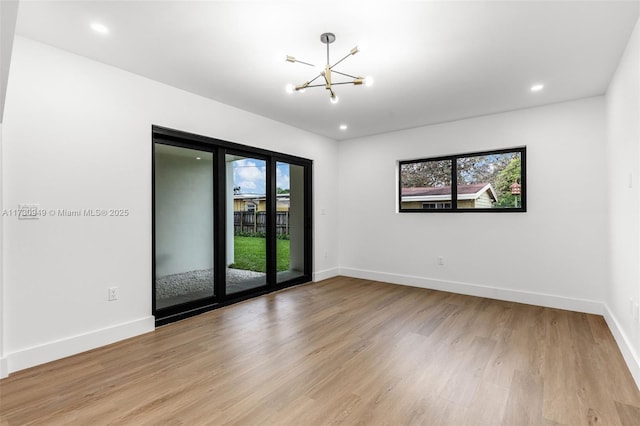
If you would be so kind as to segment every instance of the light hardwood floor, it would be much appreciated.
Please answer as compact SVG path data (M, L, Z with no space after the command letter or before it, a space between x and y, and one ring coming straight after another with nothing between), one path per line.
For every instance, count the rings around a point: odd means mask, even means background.
M12 374L0 382L1 411L0 424L83 424L172 424L284 424L307 425L326 424L537 425L640 424L640 394L603 319L598 316L340 277L264 296L162 327L154 332L96 350Z

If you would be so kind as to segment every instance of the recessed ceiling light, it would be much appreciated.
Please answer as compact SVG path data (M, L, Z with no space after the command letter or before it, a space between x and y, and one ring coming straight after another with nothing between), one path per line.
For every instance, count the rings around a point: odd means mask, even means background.
M533 92L537 92L542 90L544 87L544 85L542 84L536 84L532 86L531 86L530 90Z
M201 157L195 157L196 160L201 160Z
M339 127L339 129L343 131L347 130L348 126L345 124L341 124Z
M91 22L91 27L94 31L99 33L101 34L105 34L109 33L109 28L102 24L97 22L93 22L92 24Z

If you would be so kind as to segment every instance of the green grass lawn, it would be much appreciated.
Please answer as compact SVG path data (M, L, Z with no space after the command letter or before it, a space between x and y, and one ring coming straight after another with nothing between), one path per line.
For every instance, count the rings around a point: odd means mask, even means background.
M231 267L237 269L249 270L259 272L266 272L266 239L257 237L234 236L234 262ZM277 271L284 271L289 269L290 249L290 241L277 239Z

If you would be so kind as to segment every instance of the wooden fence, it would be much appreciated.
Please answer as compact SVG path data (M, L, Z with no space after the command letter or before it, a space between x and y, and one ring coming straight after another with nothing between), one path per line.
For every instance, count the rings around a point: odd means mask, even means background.
M266 233L266 212L234 211L234 231L236 234L241 233ZM276 214L276 232L278 235L289 234L289 211L278 211Z

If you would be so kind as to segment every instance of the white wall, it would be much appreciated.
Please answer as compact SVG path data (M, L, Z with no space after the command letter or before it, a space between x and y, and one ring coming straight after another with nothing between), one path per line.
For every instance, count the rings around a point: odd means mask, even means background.
M608 277L606 185L604 99L597 97L583 100L441 124L342 142L339 147L340 269L342 274L542 305L600 313ZM511 147L527 145L528 213L396 213L396 162L402 160ZM437 256L444 256L445 266L437 266Z
M38 203L42 209L91 209L128 208L131 213L127 218L65 217L44 217L30 222L4 217L4 354L11 372L153 329L151 312L151 125L155 124L308 158L314 160L314 276L321 279L337 273L336 208L334 198L337 188L335 165L337 158L336 142L44 45L16 36L8 86L3 129L4 208L14 207L21 203ZM120 299L115 302L107 302L107 286L120 286Z
M3 220L0 220L0 378L5 378L8 374L8 367L4 349L4 314L5 310L3 308L3 284L4 280L3 277L4 273L3 262ZM0 122L0 211L4 210L3 201L3 190L2 190L4 181L3 179L2 156L2 142L3 126Z
M640 20L629 41L622 59L608 89L606 97L607 117L607 162L609 173L609 189L608 194L610 238L611 273L606 298L608 310L608 321L637 382L640 382L640 322L634 318L632 307L640 301L640 253L639 246L640 238L639 169L640 121Z
M2 148L2 126L4 115L4 109L8 76L11 60L15 26L17 18L18 6L18 0L2 0L0 3L0 212L3 208L2 199L2 158L1 154ZM3 315L2 303L3 283L2 252L2 237L3 233L1 220L0 223L0 379L8 375L7 360L4 355L3 346L4 337L3 330Z
M19 5L18 0L2 0L0 3L0 125L3 121L3 116L8 76L11 60L11 55L18 10Z

